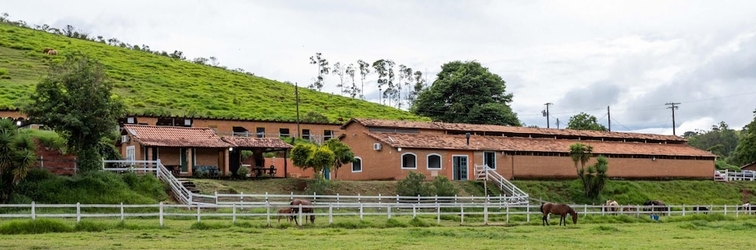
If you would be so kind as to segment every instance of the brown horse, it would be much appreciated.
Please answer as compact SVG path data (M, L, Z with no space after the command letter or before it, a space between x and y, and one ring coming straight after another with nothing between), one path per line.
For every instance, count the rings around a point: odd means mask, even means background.
M282 216L287 216L287 221L289 222L295 219L295 217L292 213L292 209L290 208L283 208L278 210L278 220L279 224Z
M662 201L658 200L646 200L643 205L648 207L643 208L643 211L652 211L650 210L657 211L666 211L668 210L666 206ZM651 207L649 206L653 206L653 210Z
M560 215L560 224L561 226L563 221L566 227L566 216L568 213L572 216L573 224L577 224L578 217L578 213L573 209L569 206L565 204L561 204L549 203L548 202L541 205L540 210L543 214L542 220L544 226L549 225L548 218L548 214L555 214Z
M297 216L299 212L299 205L302 205L302 211L301 211L303 214L310 213L310 222L314 224L315 217L313 213L314 213L314 208L305 206L312 206L312 202L308 200L299 199L295 199L291 201L290 206L291 204L291 209L292 217L294 217L294 221L299 225L297 220Z
M48 51L47 50L46 54L51 55L56 55L59 53L55 50L53 49Z
M54 49L48 47L44 49L43 52L45 54L46 54L50 51Z

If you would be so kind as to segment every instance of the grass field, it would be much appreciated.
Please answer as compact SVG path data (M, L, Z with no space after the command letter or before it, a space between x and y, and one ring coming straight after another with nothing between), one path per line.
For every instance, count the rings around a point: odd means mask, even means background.
M197 115L221 117L294 120L296 116L295 107L295 89L293 85L210 66L205 66L155 55L146 52L131 50L90 41L74 39L35 30L0 24L0 108L16 108L46 73L48 62L60 61L67 54L80 51L99 60L105 65L107 75L115 81L116 92L125 102L131 112L148 114ZM300 88L300 111L303 115L311 110L326 115L332 122L339 118L362 117L396 119L423 119L408 112L374 103ZM60 54L56 56L49 56L41 53L45 47L55 48Z
M609 248L632 249L749 249L753 247L751 235L756 228L756 219L740 219L708 220L704 217L690 217L690 219L675 222L612 224L603 223L545 227L537 225L499 226L433 226L413 224L409 219L400 219L389 222L385 220L381 224L399 227L367 228L351 228L320 226L315 228L307 227L302 229L291 227L261 228L242 222L233 226L227 221L204 221L200 223L190 220L170 221L161 229L155 220L128 220L123 224L113 221L91 219L76 228L73 221L59 221L39 224L62 224L71 231L56 233L2 235L0 242L4 249L442 249L590 249ZM3 221L0 225L0 229L7 231L8 225L15 222ZM108 225L112 229L102 229Z

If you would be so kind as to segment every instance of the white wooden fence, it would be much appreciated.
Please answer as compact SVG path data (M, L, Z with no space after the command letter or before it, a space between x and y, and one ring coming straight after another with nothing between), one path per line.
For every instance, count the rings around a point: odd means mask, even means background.
M730 170L715 170L714 177L715 181L756 181L756 171L748 170L744 170L740 172L728 171Z
M236 223L239 218L265 219L266 225L271 226L271 219L277 219L279 208L290 208L289 204L275 204L268 202L261 204L195 205L166 204L162 203L141 205L111 204L32 204L0 204L0 218L29 218L33 220L40 218L75 218L78 224L82 218L119 218L122 222L127 218L157 218L162 227L166 218L181 217L196 217L197 222L209 217L214 219L230 217L231 223ZM489 218L495 216L499 217L498 221L507 222L530 222L532 216L539 221L542 215L538 205L517 205L484 203L478 204L466 203L452 204L438 203L416 204L374 203L330 203L307 206L299 205L298 213L294 214L301 223L307 215L327 216L328 224L332 224L334 217L358 217L361 222L366 217L390 218L400 216L415 218L419 216L434 217L439 224L444 216L449 216L463 225L466 217L482 217L482 224L489 224ZM756 207L744 207L740 205L677 205L662 207L644 206L640 205L622 206L615 212L606 211L602 205L574 205L570 206L577 211L581 219L587 216L610 216L622 214L629 216L683 216L703 213L728 215L737 217L753 215ZM314 207L315 214L303 214L301 208ZM708 211L695 211L701 207L706 207ZM663 211L652 211L661 207ZM128 210L139 210L136 212L125 212Z

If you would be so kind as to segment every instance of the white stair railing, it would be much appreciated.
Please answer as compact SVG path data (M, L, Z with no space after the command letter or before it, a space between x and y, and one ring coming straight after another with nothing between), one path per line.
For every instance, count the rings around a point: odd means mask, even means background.
M103 160L103 170L106 171L123 172L128 171L148 173L154 173L159 180L168 184L176 199L179 203L189 205L196 204L193 200L193 193L183 186L181 182L163 165L159 159L155 161L133 160L135 161L127 160Z
M511 197L510 203L523 204L528 204L529 195L520 189L510 182L500 174L493 169L485 165L475 165L476 175L476 180L482 180L486 182L491 181L495 183L500 191L504 192L507 196Z

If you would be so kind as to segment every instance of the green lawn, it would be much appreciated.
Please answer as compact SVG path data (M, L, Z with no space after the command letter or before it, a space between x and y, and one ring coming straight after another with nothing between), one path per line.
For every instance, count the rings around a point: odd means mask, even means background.
M45 76L48 62L61 60L65 55L80 51L101 61L105 66L108 76L115 81L116 92L122 98L132 112L150 114L197 115L221 117L292 120L296 117L294 86L289 84L214 67L200 65L139 51L131 50L90 41L74 39L35 30L0 24L0 90L0 108L15 108L30 93L37 82ZM339 118L362 117L396 119L425 119L404 111L382 105L335 95L327 94L300 88L300 110L302 114L313 111L325 114L332 122ZM58 50L59 56L51 56L40 53L46 46Z
M92 223L76 232L6 235L0 238L0 244L5 249L588 249L609 248L634 249L753 249L752 233L756 226L756 219L706 221L696 220L660 223L600 224L585 224L545 227L538 225L500 226L443 226L421 227L412 226L388 228L368 228L356 229L333 227L306 228L301 229L292 227L260 228L243 222L232 227L228 221L204 222L200 225L191 220L169 221L164 228L158 228L156 220L129 220L118 229L99 231ZM95 218L88 221L100 221Z

